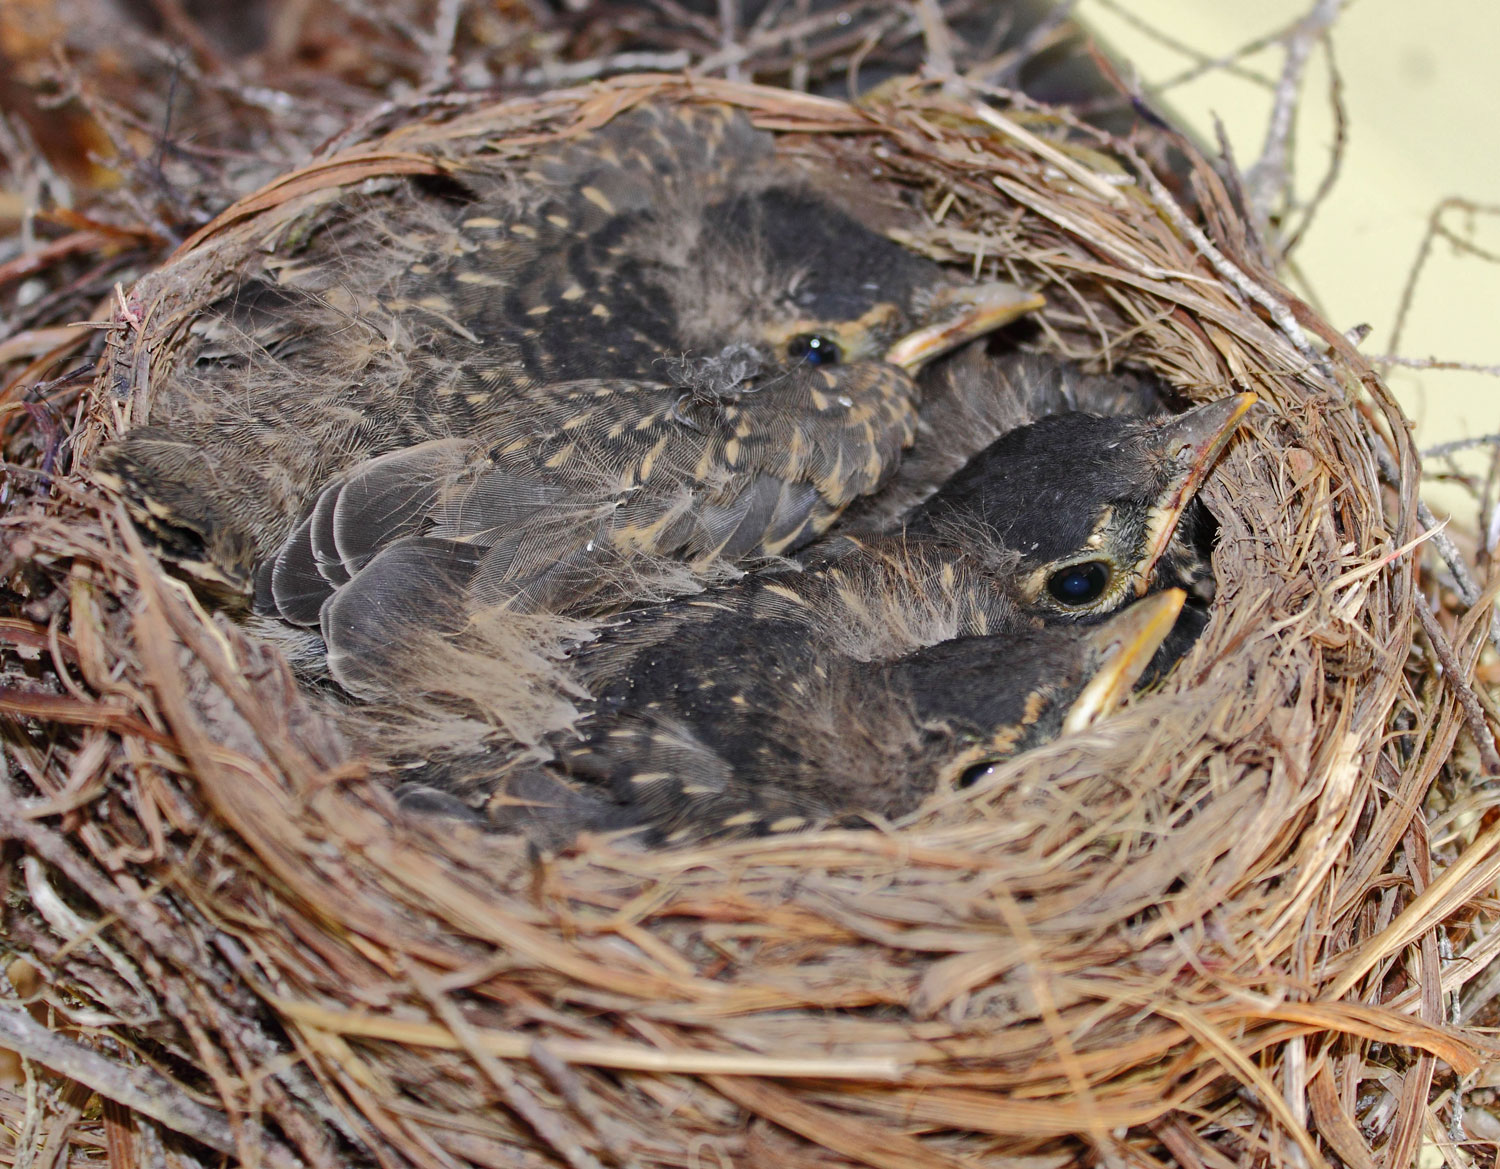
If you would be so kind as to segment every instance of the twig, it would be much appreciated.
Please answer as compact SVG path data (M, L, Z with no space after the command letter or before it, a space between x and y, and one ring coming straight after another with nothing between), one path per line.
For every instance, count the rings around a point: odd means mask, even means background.
M210 71L221 74L229 73L229 63L204 33L198 22L189 15L180 0L152 0L151 7L172 37L179 38Z
M690 71L695 74L710 74L733 62L741 62L783 44L792 44L801 39L813 37L819 33L843 27L847 22L840 18L849 15L848 9L834 8L765 31L748 38L745 44L728 46L701 60ZM905 22L906 17L898 12L890 12L881 17L866 19L866 26L877 42L887 32ZM861 11L869 12L869 5L863 5ZM655 0L659 5L665 0Z
M1482 592L1467 568L1462 553L1443 530L1445 523L1437 519L1425 502L1418 498L1416 502L1418 523L1430 536L1431 542L1448 569L1465 604L1472 607L1480 602ZM1391 454L1377 446L1376 451L1380 478L1390 486L1400 488L1400 475ZM1500 651L1500 610L1491 614L1489 641Z
M1417 511L1419 523L1432 534L1432 542L1452 575L1462 598L1471 607L1479 602L1481 591L1464 562L1462 554L1445 532L1441 531L1442 523L1438 521L1425 502L1418 500ZM1500 611L1491 614L1489 640L1500 651Z
M1500 376L1500 364L1483 364L1439 359L1434 357L1424 358L1413 358L1391 354L1369 355L1368 360L1373 364L1423 370L1456 371L1480 373L1492 376Z
M1095 0L1098 5L1113 13L1127 24L1159 44L1196 62L1194 69L1159 86L1147 89L1151 94L1159 93L1171 86L1179 85L1209 71L1221 70L1269 88L1273 85L1270 79L1247 68L1235 64L1236 59L1258 50L1279 39L1283 34L1279 32L1253 41L1225 57L1216 58L1174 37L1137 15L1124 5L1113 0Z
M1295 124L1295 116L1303 77L1313 46L1326 32L1341 11L1344 0L1316 0L1311 12L1294 26L1284 39L1286 58L1281 75L1275 87L1272 112L1261 157L1246 172L1246 187L1249 198L1248 208L1258 227L1263 228L1269 222L1274 201L1288 190L1290 178L1289 149Z
M1492 570L1496 552L1500 547L1500 502L1497 498L1497 491L1500 487L1500 445L1492 450L1480 508L1481 556L1487 570Z
M701 37L709 41L718 41L722 27L705 15L694 11L673 0L650 0L651 5L667 19L684 25L692 29ZM582 11L593 0L578 0L577 10Z
M1441 627L1425 602L1419 599L1416 608L1425 633L1443 669L1444 680L1460 703L1470 732L1480 756L1486 774L1491 777L1500 777L1500 754L1482 708L1467 680L1466 675Z
M0 1006L0 1043L21 1055L40 1064L221 1153L232 1154L238 1151L225 1116L194 1102L173 1083L146 1067L128 1067L46 1029L22 1009ZM281 1169L296 1169L298 1162L283 1149L268 1143L260 1147L266 1164Z
M455 50L462 0L440 0L436 7L432 31L429 37L424 38L427 57L426 68L427 76L425 90L438 91L451 87L455 62Z
M1278 250L1280 257L1284 263L1304 237L1321 206L1334 188L1341 173L1347 142L1348 117L1343 98L1343 82L1334 53L1332 37L1326 30L1321 38L1330 74L1330 101L1334 122L1334 138L1330 151L1330 162L1314 193L1302 209L1299 223L1286 237Z
M952 87L957 76L953 46L953 36L937 0L918 0L918 8L925 48L925 66L931 75L942 80L946 89Z
M543 85L553 87L593 80L611 74L642 72L673 72L686 69L692 62L692 55L687 49L668 52L628 52L576 62L550 62L522 73L521 80L526 86Z
M1445 225L1439 224L1435 229L1436 235L1448 243L1459 253L1478 258L1492 264L1500 263L1500 252L1482 246L1472 240L1461 235Z
M1423 459L1432 459L1445 457L1458 452L1482 446L1492 446L1500 444L1500 433L1452 441L1434 446L1421 451Z
M1229 53L1212 57L1184 46L1179 49L1197 60L1196 64L1161 81L1144 88L1154 97L1159 97L1190 83L1211 72L1218 72L1235 77L1268 90L1274 90L1274 81L1239 62L1260 52L1279 41L1287 33L1284 27L1254 37Z
M1386 349L1392 353L1398 352L1404 328L1414 301L1417 284L1431 254L1434 239L1449 235L1441 220L1446 211L1457 209L1471 214L1500 215L1500 205L1488 205L1457 197L1449 197L1440 201L1429 216L1427 229L1419 243L1418 250L1401 293L1390 340Z
M12 1140L15 1155L12 1169L34 1169L44 1115L44 1111L39 1097L37 1072L31 1061L23 1060L26 1106L22 1126Z
M725 58L725 75L728 80L737 81L743 78L738 64L745 56L738 42L738 7L737 0L718 0L718 9L721 32L721 50Z
M809 45L806 39L800 38L787 42L792 61L788 83L789 88L797 92L808 93L811 76L811 61L809 55ZM781 13L776 4L768 4L752 28L756 34L774 26ZM799 0L797 13L805 18L809 10L811 0Z

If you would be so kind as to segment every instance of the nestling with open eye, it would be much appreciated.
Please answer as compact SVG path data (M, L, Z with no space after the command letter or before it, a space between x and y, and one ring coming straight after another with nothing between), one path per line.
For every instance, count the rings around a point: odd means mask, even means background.
M576 733L554 737L555 763L542 767L520 762L486 769L482 760L453 760L450 768L432 767L399 793L408 809L477 818L502 831L520 831L545 848L565 845L577 832L631 828L645 845L677 844L715 836L765 834L902 816L943 785L961 785L996 762L1093 723L1127 696L1175 623L1184 595L1179 589L1155 594L1101 624L1045 626L1016 609L992 568L940 538L884 537L867 544L855 541L837 563L813 571L766 574L637 613L576 654L574 675L595 695Z
M517 824L557 844L582 827L642 825L653 842L722 832L783 830L838 816L909 811L939 780L1046 740L1069 723L1059 715L1074 684L1084 688L1101 660L1090 656L1135 621L1146 621L1151 638L1131 641L1146 657L1129 662L1132 685L1172 632L1186 593L1174 587L1140 602L1164 572L1194 582L1200 569L1175 550L1178 524L1205 474L1254 399L1244 394L1162 420L1066 414L1040 420L996 442L921 509L903 534L831 537L808 552L803 571L767 572L678 601L635 612L577 654L573 676L593 696L577 729L583 744L555 735L556 768L517 768L482 758L433 763L406 791L411 805L460 812L498 791L501 826ZM1162 671L1189 645L1194 631L1153 664ZM968 727L957 739L940 728Z
M607 610L621 598L596 591L639 553L676 559L697 568L796 550L826 528L847 504L886 481L914 434L917 391L912 374L937 355L1040 304L1038 298L1006 284L973 285L860 225L777 160L773 137L724 107L644 106L497 174L459 173L463 187L386 225L378 199L353 216L340 239L340 264L285 261L199 323L199 358L153 402L150 422L102 453L97 467L168 554L220 588L253 596L260 613L321 630L336 664L359 656L338 646L346 632L363 644L368 613L420 623L440 604L444 621L462 621L468 600L534 610Z
M1197 534L1204 515L1196 491L1256 398L1243 392L1196 407L1173 417L1140 419L1071 413L1047 417L1004 435L980 453L907 518L906 531L994 541L1018 556L1016 596L1023 608L1049 618L1084 619L1108 614L1156 586L1194 590L1209 574Z

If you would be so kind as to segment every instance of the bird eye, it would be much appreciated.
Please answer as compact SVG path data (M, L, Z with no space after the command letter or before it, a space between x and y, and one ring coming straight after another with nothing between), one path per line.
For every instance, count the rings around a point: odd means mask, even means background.
M1075 607L1087 605L1095 601L1105 593L1110 581L1110 570L1108 564L1102 561L1089 561L1069 565L1052 574L1045 585L1053 598L1062 604Z
M996 762L990 761L970 766L960 775L956 782L956 788L961 789L966 789L972 786L992 773L996 766Z
M799 334L788 341L787 354L791 359L805 361L810 365L826 366L839 364L842 356L840 348L834 341L817 334Z

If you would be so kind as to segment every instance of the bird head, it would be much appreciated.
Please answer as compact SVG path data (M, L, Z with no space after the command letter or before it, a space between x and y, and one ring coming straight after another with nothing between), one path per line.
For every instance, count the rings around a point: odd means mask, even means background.
M862 363L884 363L891 378L909 378L934 358L1041 305L1041 298L1004 282L964 285L937 265L861 225L848 214L807 190L772 187L730 197L703 208L693 246L683 250L679 263L659 267L659 283L674 303L682 352L715 356L728 345L759 355L759 380L817 372L839 378L841 369Z
M1187 596L1181 589L1168 589L1146 598L1098 625L1042 627L995 637L961 637L914 652L888 668L900 674L900 687L913 696L919 718L941 744L938 781L969 786L994 764L1067 733L1079 732L1115 710L1129 695L1172 630Z
M1041 305L1041 298L1002 282L976 285L884 236L818 192L805 175L777 156L776 139L734 108L713 105L644 103L594 130L569 136L499 177L472 176L480 201L464 206L458 238L414 268L400 299L431 319L438 334L457 321L471 338L485 338L473 364L541 384L590 379L678 383L698 397L720 398L796 379L825 395L851 376L869 385L872 362L899 398L916 399L911 377L932 359Z
M510 243L509 291L497 302L488 286L452 284L446 301L462 319L500 314L490 333L513 337L527 375L542 382L601 377L671 381L709 397L721 397L805 377L811 389L827 392L848 376L870 377L871 362L908 397L916 397L911 378L929 361L1042 305L1041 298L1002 281L974 285L867 227L807 187L768 184L768 173L753 172L732 183L720 174L697 190L663 184L657 201L625 200L606 179L590 173L589 196L559 194L536 210L521 244Z
M1050 416L1006 434L982 452L919 509L908 527L997 542L1021 557L1014 591L1022 608L1047 618L1086 619L1102 617L1144 595L1154 584L1190 586L1201 567L1192 536L1201 506L1195 497L1203 479L1256 398L1244 393L1196 407L1171 418L1142 419L1073 413Z

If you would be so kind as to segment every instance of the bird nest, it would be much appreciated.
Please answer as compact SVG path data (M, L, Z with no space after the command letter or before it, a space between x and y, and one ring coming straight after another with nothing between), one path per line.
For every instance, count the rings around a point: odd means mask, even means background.
M1168 680L1095 728L1013 759L970 790L934 798L889 830L832 830L643 852L594 838L546 859L453 825L411 819L295 685L285 663L161 569L115 504L84 477L56 482L55 499L4 519L26 603L0 629L26 656L30 683L4 689L14 763L0 804L7 935L45 981L53 1031L9 1013L0 1039L132 1111L146 1130L264 1165L865 1165L884 1169L1014 1164L1373 1164L1408 1165L1424 1133L1435 1076L1473 1071L1486 1051L1476 1034L1445 1025L1445 994L1468 976L1441 960L1462 943L1496 867L1490 825L1444 843L1453 862L1437 873L1422 807L1465 722L1458 698L1411 661L1418 616L1416 469L1405 417L1356 349L1278 283L1218 179L1196 166L1192 222L1130 146L1051 111L898 83L860 106L733 83L640 76L491 106L455 108L334 151L233 205L119 299L78 454L143 419L199 314L267 253L314 233L354 190L370 198L585 131L644 100L737 105L790 151L823 153L859 182L919 196L926 213L902 238L933 257L1044 292L1033 344L1096 368L1149 367L1190 401L1249 389L1263 402L1204 490L1220 526L1212 623ZM1473 664L1488 628L1483 605L1457 621L1450 653Z

